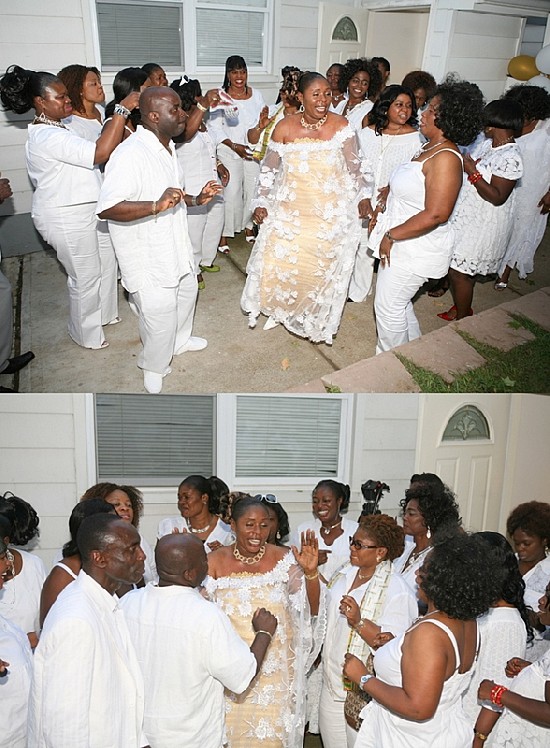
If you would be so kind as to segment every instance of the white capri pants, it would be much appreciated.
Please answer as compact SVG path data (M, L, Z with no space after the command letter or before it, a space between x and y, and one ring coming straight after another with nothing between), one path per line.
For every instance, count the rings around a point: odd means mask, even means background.
M417 292L429 278L414 274L410 270L393 265L387 266L380 264L378 270L374 305L378 338L376 350L377 354L387 351L420 337L420 327L413 308L412 299Z
M347 744L347 740L346 729L347 725L344 714L344 702L334 700L328 688L323 684L321 691L319 714L319 726L324 748L345 748Z
M259 163L255 160L248 161L240 158L228 147L222 143L218 148L218 158L230 173L230 179L228 185L224 188L225 220L223 230L223 237L232 237L246 228L252 229L252 211L250 207L251 200L254 196L256 183L260 168Z
M117 287L117 265L113 247L104 222L100 222L95 214L96 202L58 207L33 216L33 223L45 241L55 249L58 258L68 276L67 283L69 294L69 315L68 332L74 342L86 348L98 349L105 341L102 326L116 319L118 310Z
M208 266L212 265L217 253L220 238L222 234L224 219L224 200L218 195L209 204L187 208L187 214L188 230L193 250L195 273L200 273L200 264Z
M137 365L142 369L164 375L176 351L188 342L192 330L194 313L198 289L196 274L187 273L176 287L148 287L132 293L131 298L139 313L139 329L143 348L138 357Z
M361 302L365 300L371 291L373 277L374 265L375 260L371 249L368 249L368 230L364 227L361 232L361 239L358 250L356 255L354 268L349 288L348 295L354 302Z

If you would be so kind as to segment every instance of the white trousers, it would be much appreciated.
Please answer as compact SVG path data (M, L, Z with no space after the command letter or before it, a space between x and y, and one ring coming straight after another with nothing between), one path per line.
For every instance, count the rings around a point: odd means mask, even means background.
M205 205L187 208L187 218L189 235L193 249L194 263L196 275L200 272L199 264L212 265L217 253L218 244L222 233L224 221L224 203L222 197L215 197L211 202Z
M429 278L414 274L409 270L392 265L388 266L380 265L378 270L374 305L378 338L376 350L377 354L394 348L417 338L421 335L419 324L413 309L412 299L419 289Z
M0 373L6 368L12 350L13 334L13 307L12 290L10 282L4 274L0 272Z
M335 701L324 683L321 692L319 718L319 726L324 748L345 748L347 744L346 726L347 726L344 714L344 701Z
M180 280L178 287L148 287L132 293L131 297L139 313L139 329L143 348L138 357L137 365L142 369L163 375L169 366L175 352L188 341L191 335L198 288L196 275L189 273Z
M77 205L52 208L33 216L33 223L46 242L54 248L58 258L68 276L67 283L69 294L69 334L76 343L87 348L100 348L105 340L102 327L117 316L117 265L111 241L103 226L98 230L99 222L95 214L96 202Z
M224 189L225 219L223 230L223 236L232 237L246 228L252 229L252 212L250 204L255 192L256 183L260 168L259 164L256 160L249 161L239 158L235 158L234 152L223 143L218 148L218 157L230 173L230 179L228 184Z
M354 268L349 288L348 295L354 302L361 302L365 300L371 291L373 277L374 265L375 260L371 250L367 248L368 238L368 233L367 229L362 229L361 234L361 239L358 250L356 255Z

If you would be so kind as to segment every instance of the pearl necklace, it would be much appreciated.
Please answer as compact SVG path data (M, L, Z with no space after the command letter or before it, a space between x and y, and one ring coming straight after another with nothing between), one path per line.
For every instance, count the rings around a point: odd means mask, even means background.
M342 518L340 517L339 521L327 528L321 526L320 530L322 534L327 535L329 535L332 530L337 527L342 523Z
M314 131L319 129L326 123L328 116L328 112L325 116L316 123L312 124L306 122L303 115L301 117L301 126L305 129Z
M206 532L211 526L215 518L213 516L212 518L207 525L203 528L201 528L197 529L192 527L189 521L187 521L187 525L188 529L191 533L198 534L200 534Z
M251 557L244 556L239 552L237 548L236 542L233 550L233 554L236 559L242 563L247 565L251 565L259 562L263 557L266 551L266 544L263 545L260 550L255 556Z
M53 120L47 117L43 112L33 118L32 124L43 124L50 125L64 129L68 129L64 124L59 121Z
M438 146L448 141L448 139L446 138L441 141L440 141L433 145L427 148L426 147L427 144L422 145L418 151L414 154L413 159L417 158L421 155L434 149Z

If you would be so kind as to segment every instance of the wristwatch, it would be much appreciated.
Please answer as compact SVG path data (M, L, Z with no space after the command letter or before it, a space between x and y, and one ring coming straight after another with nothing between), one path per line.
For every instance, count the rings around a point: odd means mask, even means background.
M371 679L375 675L371 674L366 674L360 677L359 686L361 690L364 690L364 686L367 681Z
M130 110L121 104L115 104L114 111L113 113L119 115L123 116L127 120L131 113Z

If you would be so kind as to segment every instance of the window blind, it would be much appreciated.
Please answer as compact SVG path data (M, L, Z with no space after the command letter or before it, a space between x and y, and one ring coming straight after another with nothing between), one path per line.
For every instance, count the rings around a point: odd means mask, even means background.
M338 475L340 437L342 422L342 401L325 396L321 398L238 396L236 408L236 457L235 474L237 478L254 477L329 477Z
M246 61L248 67L264 66L264 27L267 17L266 13L258 12L215 9L196 7L196 33L197 67L224 67L226 59L229 55L240 54Z
M196 473L207 476L214 474L215 444L215 395L172 395L165 396L99 394L96 397L96 429L98 480L136 484L142 486L153 485L160 486L177 484L187 475Z

